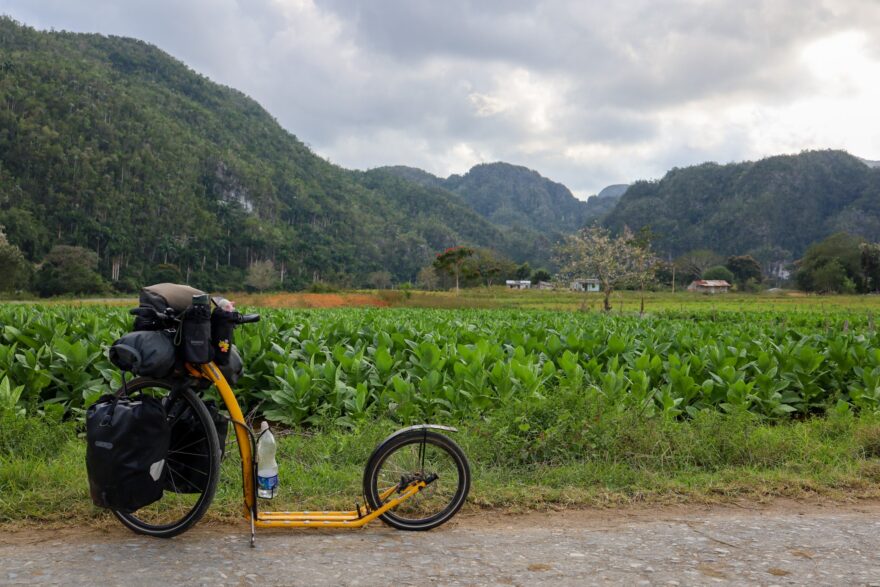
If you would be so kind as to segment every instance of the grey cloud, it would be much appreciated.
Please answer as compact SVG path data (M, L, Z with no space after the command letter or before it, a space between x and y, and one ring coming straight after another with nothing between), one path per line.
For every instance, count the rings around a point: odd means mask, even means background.
M738 105L782 106L821 90L800 56L804 46L819 38L849 30L865 31L873 59L880 60L880 3L870 0L743 0L739 1L637 0L626 2L463 0L371 0L363 3L346 0L163 0L120 2L113 0L0 0L0 10L33 26L139 37L155 44L216 81L241 89L259 101L289 130L337 163L361 168L396 163L418 165L440 175L463 171L483 158L527 165L583 194L596 192L605 184L661 175L668 167L715 159L722 162L757 156L753 141L754 128L725 127L715 141L700 141L675 126L682 111L695 112ZM596 157L566 155L567 145L581 145ZM859 154L880 159L880 143L876 152Z

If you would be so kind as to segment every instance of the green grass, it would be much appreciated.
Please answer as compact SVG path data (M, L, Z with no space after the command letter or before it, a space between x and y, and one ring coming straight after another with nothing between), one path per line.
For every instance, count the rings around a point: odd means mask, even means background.
M747 413L726 415L709 413L688 421L644 417L628 411L605 413L593 410L583 418L537 434L519 429L522 414L501 410L494 418L461 423L461 433L453 435L470 458L474 481L468 507L516 511L643 503L720 502L742 499L759 500L774 496L846 498L877 497L880 478L880 418L873 415L839 415L771 425ZM52 423L35 418L11 418L7 415L2 422L5 431L17 427L17 433L0 435L0 526L18 527L23 524L103 524L111 518L90 504L84 463L85 441L73 434L72 425ZM353 431L330 426L308 432L290 431L279 435L280 495L270 508L351 508L360 499L362 470L372 448L396 426L390 422L374 422ZM235 444L230 440L216 499L207 520L232 521L241 517L240 474ZM551 416L567 398L559 398L559 402L549 401L549 407L530 415L535 419Z
M682 291L663 291L655 292L619 291L612 294L613 312L639 313L642 296L645 302L645 312L653 313L672 310L677 311L820 311L827 310L880 311L880 296L866 295L820 295L791 291L751 293L732 293L712 295ZM581 293L564 290L511 290L501 286L462 289L458 294L454 292L431 292L413 291L408 298L403 292L380 292L392 305L406 307L462 308L491 308L602 311L603 293Z
M775 292L737 293L710 295L679 290L674 293L670 291L645 292L631 291L616 291L611 300L614 312L634 313L640 310L641 301L644 296L646 312L654 313L664 311L789 311L793 312L846 310L870 312L880 311L880 295L821 295L789 290ZM446 291L359 290L355 292L372 296L384 303L396 307L464 309L462 308L602 311L602 293L580 293L567 290L511 290L503 286L462 288L460 292ZM225 292L229 299L245 301L248 306L265 307L303 307L299 294L248 294L240 292ZM101 305L124 306L137 305L136 295L128 294L113 297L87 298L60 297L47 300L21 299L23 303L45 305Z

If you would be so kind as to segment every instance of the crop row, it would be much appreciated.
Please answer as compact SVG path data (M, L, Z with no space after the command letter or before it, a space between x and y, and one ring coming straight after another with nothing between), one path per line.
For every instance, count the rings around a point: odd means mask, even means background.
M748 410L772 418L822 413L830 409L880 410L880 356L872 318L843 314L766 312L703 314L665 314L644 317L590 313L471 310L378 310L347 309L319 311L265 310L263 322L236 330L236 341L247 367L237 389L243 404L289 426L331 420L345 424L385 414L404 422L466 418L486 414L503 404L539 400L562 387L602 397L606 405L635 407L645 413L684 416L703 410ZM105 357L108 345L130 327L131 319L124 308L86 307L0 306L0 408L79 413L99 396L120 383L120 375Z

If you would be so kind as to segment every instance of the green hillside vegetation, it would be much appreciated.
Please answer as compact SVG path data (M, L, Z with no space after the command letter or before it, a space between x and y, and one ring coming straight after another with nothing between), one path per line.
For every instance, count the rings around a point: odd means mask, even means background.
M551 252L532 240L530 249L506 236L450 194L372 173L361 174L327 163L284 129L257 103L235 90L215 84L153 46L133 39L59 32L39 32L0 17L0 220L10 244L17 247L30 263L41 263L56 245L84 247L96 254L98 273L122 291L159 278L184 281L209 289L240 286L247 268L258 261L272 260L284 287L297 288L321 280L343 285L361 285L371 272L389 270L395 281L413 280L419 268L429 264L438 250L463 243L494 248L515 258L541 264Z
M383 171L391 174L411 182L424 186L442 188L445 180L419 168L402 165L397 165L393 166L386 166L375 169L372 171Z
M798 155L770 157L759 161L722 165L711 163L670 171L659 181L640 181L631 186L605 221L607 226L619 231L625 224L635 231L649 225L656 236L655 249L675 256L699 249L709 249L724 256L748 253L763 262L798 259L809 245L837 232L845 232L874 241L880 240L880 169L872 169L855 157L840 151L809 151Z

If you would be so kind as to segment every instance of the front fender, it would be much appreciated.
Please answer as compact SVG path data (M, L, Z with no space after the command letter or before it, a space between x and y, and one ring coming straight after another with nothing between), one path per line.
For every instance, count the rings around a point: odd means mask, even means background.
M380 446L400 435L407 433L414 430L433 429L449 432L458 432L458 429L450 426L431 424L418 424L398 430L383 440L380 444Z
M387 443L404 434L419 430L438 430L448 432L458 432L458 429L450 426L431 424L420 424L407 427L399 430L387 437L376 446L367 463L371 462L374 457Z

